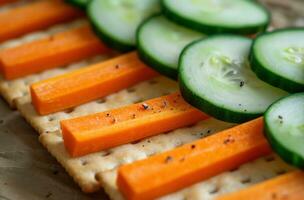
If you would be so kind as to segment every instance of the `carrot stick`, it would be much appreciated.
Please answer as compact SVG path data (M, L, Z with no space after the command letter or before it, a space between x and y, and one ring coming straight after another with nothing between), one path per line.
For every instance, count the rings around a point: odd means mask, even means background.
M215 135L199 140L195 142L155 156L120 167L118 173L117 183L120 190L126 199L131 200L138 200L143 199L147 200L156 198L169 193L174 192L195 183L211 177L225 171L230 170L244 163L257 158L263 155L270 153L270 148L266 140L263 135L263 120L260 118L224 131Z
M20 36L26 33L45 28L54 24L64 22L73 19L82 15L80 11L74 8L69 6L62 2L57 0L45 0L43 1L39 1L32 3L4 12L0 12L0 42L13 38Z
M278 177L256 185L251 187L247 189L244 189L238 192L218 198L218 200L304 200L304 173L300 171L295 171Z
M142 81L147 80L157 75L157 73L155 72L140 61L135 52L133 52L118 57L89 67L80 69L72 72L35 83L30 88L31 90L32 102L34 106L39 114L47 114L59 111L76 106L89 101L94 100L120 90L131 86Z
M150 136L192 124L207 118L207 116L184 101L180 94L175 93L170 95L157 98L141 103L127 106L109 111L77 118L63 121L61 123L62 132L66 149L72 157L80 156L135 141Z
M3 74L6 79L13 79L52 68L60 66L92 56L106 52L107 49L92 32L89 26L85 24L85 26L57 34L53 36L22 45L17 47L6 49L0 52L0 68Z

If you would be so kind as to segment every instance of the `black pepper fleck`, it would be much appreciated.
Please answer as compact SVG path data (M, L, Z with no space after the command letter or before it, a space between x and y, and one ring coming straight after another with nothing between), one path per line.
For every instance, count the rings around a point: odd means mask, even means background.
M192 146L191 144L191 149L195 149L196 147L197 146L193 144Z
M240 81L240 87L243 87L245 83L244 81Z
M149 105L148 105L145 103L143 103L142 106L145 110L149 109Z
M113 124L117 122L116 118L113 118L112 121Z
M226 144L235 142L234 141L234 139L230 137L232 136L230 135L229 134L228 138L225 139L223 143Z
M282 120L284 118L280 115L277 117Z
M117 64L116 66L115 64L115 68L118 69L121 67Z
M165 160L165 163L168 163L172 161L174 159L170 156L167 156Z
M136 118L136 114L133 114L132 117L134 120Z
M107 112L106 117L109 117L111 115L108 113Z

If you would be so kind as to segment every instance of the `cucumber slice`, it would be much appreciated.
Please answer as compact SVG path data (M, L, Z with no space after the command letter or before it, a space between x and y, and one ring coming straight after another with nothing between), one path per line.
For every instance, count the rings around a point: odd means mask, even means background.
M88 4L87 13L89 18L97 35L101 37L102 40L111 47L121 51L127 51L131 50L135 48L136 40L136 31L140 23L148 17L157 12L159 12L159 0L93 0Z
M264 82L257 78L250 68L248 57L252 40L241 36L233 35L216 35L193 43L186 47L180 56L179 73L180 86L182 94L187 101L194 106L200 109L204 112L214 117L224 121L239 123L247 121L262 115L269 105L278 99L288 94L287 93Z
M171 22L161 15L157 15L150 18L143 23L138 30L137 35L137 41L138 51L141 59L150 66L162 74L174 79L177 79L177 75L178 59L181 52L186 45L193 41L203 37L204 35L200 33L183 27Z
M269 24L270 18L270 14L266 9L256 2L251 0L181 0L163 0L162 2L163 12L167 17L176 22L185 26L207 34L224 33L253 34L265 30Z
M90 0L65 0L65 2L80 8L83 9L85 9Z
M253 45L251 55L251 64L252 68L255 72L259 78L272 85L280 88L292 93L293 92L299 92L304 91L304 28L295 28L291 29L284 29L271 32L263 34L257 37Z
M268 139L273 149L287 162L297 167L304 168L304 103L304 93L297 93L284 98L278 101L271 105L265 114L265 132Z

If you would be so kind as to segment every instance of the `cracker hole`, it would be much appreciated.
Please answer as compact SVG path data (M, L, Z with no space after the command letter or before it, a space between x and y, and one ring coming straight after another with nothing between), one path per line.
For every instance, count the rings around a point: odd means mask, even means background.
M148 152L147 155L148 157L156 155L156 152L150 151L152 152Z
M101 104L106 103L106 99L100 99L96 101L96 103Z
M249 177L246 178L241 180L242 185L243 184L246 184L251 182L251 178Z
M71 108L64 111L66 114L69 114L73 112L74 110L74 108Z
M97 172L94 176L95 179L98 183L100 179L99 178Z
M269 156L265 158L266 163L267 162L270 162L275 161L275 157L273 156Z
M31 84L31 81L29 80L24 80L24 84L27 86Z
M105 157L111 155L113 153L109 151L107 151L105 152L101 155L101 157Z
M179 147L183 145L184 143L180 141L178 141L175 143L175 147Z
M55 117L51 116L48 118L49 123L50 122L51 122L55 120Z
M148 82L150 85L154 85L158 83L156 80L151 80Z
M22 91L22 96L27 96L28 95L28 91L26 90L27 91Z
M210 189L209 194L213 194L211 195L218 193L220 190L221 189L217 186L216 186L211 190Z
M234 168L228 171L232 172L235 172L239 170L239 167L235 167L237 168Z
M141 140L139 140L131 142L131 144L136 145L134 144L138 144Z
M278 175L282 175L287 173L288 172L284 169L283 169L276 171L277 176Z
M82 162L81 160L81 165L84 166L86 166L88 163L88 161L84 160Z
M128 88L127 91L129 93L133 93L137 90L134 88Z

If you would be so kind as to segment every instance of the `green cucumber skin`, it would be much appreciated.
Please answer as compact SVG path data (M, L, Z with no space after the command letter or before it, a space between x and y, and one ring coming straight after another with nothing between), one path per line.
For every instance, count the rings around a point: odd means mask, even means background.
M122 52L122 53L131 51L135 49L136 48L135 45L132 45L121 42L119 42L108 35L99 30L98 26L93 17L91 17L90 7L93 2L92 0L90 0L90 1L87 6L86 12L93 30L97 36L101 39L104 44L111 48L119 51Z
M270 132L269 128L266 123L264 118L264 125L265 123L264 132L266 137L272 149L275 149L276 153L278 153L283 160L288 163L299 168L303 169L304 167L304 162L303 158L294 152L291 151L285 148L284 147L280 142L273 137L272 136Z
M216 105L209 101L207 101L201 98L196 94L187 88L186 84L187 80L185 80L182 73L178 73L178 81L180 90L183 97L188 103L202 111L207 114L219 120L220 120L233 123L243 123L254 119L259 117L263 115L263 113L247 113L235 112ZM212 37L218 37L215 35L213 36L209 36L209 37L198 40L191 43L186 46L181 53L179 59L179 69L180 67L182 58L189 47L190 49L192 45L203 40L208 39Z
M283 31L296 31L297 29L290 28L288 29L284 29L278 30L271 32L259 34L254 40L251 49L250 58L251 68L260 79L268 83L273 86L277 87L286 91L290 93L295 93L304 91L304 85L298 83L279 75L279 74L274 73L262 65L258 60L255 55L254 50L255 43L258 39L260 37L265 35L266 34L270 35L274 33L277 33Z
M274 137L270 130L270 128L267 122L267 116L271 110L272 105L273 105L283 99L289 98L291 96L300 95L304 95L304 93L297 93L299 94L295 94L284 97L274 102L268 109L265 113L264 122L264 133L266 137L272 148L273 149L278 153L283 160L292 165L298 167L302 169L304 168L304 158L303 158L295 152L291 151L290 150L285 148L284 145L280 144L282 143Z
M136 39L138 55L141 60L150 67L161 74L162 74L174 80L177 80L178 73L177 69L170 68L166 65L162 63L150 56L149 55L141 45L141 44L139 41L141 27L144 26L145 23L153 18L162 15L159 13L149 17L141 23L136 32Z
M176 69L170 68L153 58L149 56L148 55L143 48L139 45L138 46L138 50L137 48L139 58L146 64L153 69L161 74L174 80L177 80L178 73Z
M114 40L109 36L105 34L97 28L93 20L90 20L90 25L91 23L92 28L95 33L102 41L105 44L109 47L116 50L121 52L122 53L128 52L134 50L136 47L132 45L126 44L120 43L122 42L116 42L118 41Z
M85 10L87 5L87 3L82 3L81 1L75 0L65 0L65 2L81 9ZM91 0L88 0L88 4L89 2Z
M265 31L269 25L271 20L271 15L269 11L265 8L261 6L262 9L267 13L268 17L268 19L266 23L259 26L252 26L232 28L228 27L224 27L208 25L202 25L199 23L192 20L186 19L170 11L170 9L167 9L165 5L164 0L161 0L160 3L162 11L163 14L169 19L176 23L184 26L197 31L210 35L214 34L227 33L246 35L254 34ZM251 1L254 3L258 4L257 2Z

